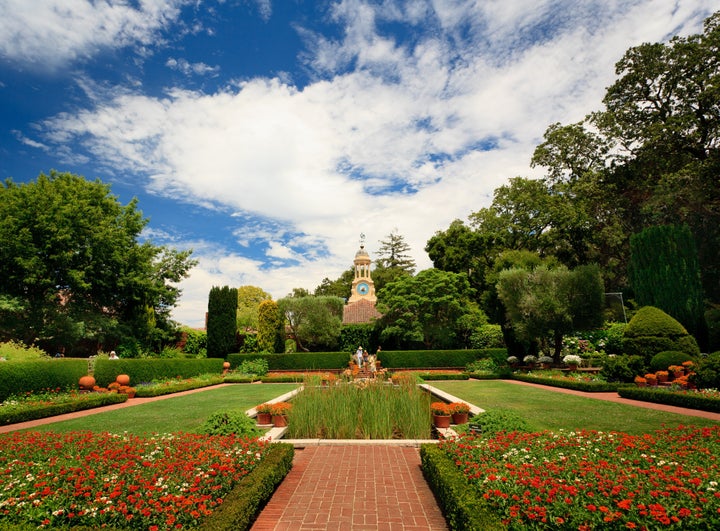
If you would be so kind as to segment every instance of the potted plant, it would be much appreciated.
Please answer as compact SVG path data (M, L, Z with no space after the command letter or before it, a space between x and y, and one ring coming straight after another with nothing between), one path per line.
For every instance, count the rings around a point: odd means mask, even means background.
M660 370L662 371L656 371L655 375L658 383L664 383L668 381L669 377L669 373L668 371L664 371Z
M644 377L637 375L634 380L635 384L640 387L644 387L647 385L647 381Z
M657 378L655 374L653 373L649 373L644 375L645 380L646 378L647 383L649 386L653 386L657 385Z
M267 403L263 403L255 407L257 413L256 420L257 424L264 425L268 425L272 423L271 404Z
M553 359L552 357L548 356L541 356L538 360L538 361L541 365L543 369L550 369L554 360Z
M684 375L685 369L686 368L681 365L672 365L668 368L668 372L672 373L674 379L680 378Z
M282 427L287 426L287 416L292 407L292 404L288 402L278 402L271 405L272 424L276 427Z
M580 365L583 359L577 355L571 354L567 355L563 358L563 363L568 366L571 371L577 370Z
M537 357L533 355L526 355L523 359L524 363L531 368L534 367L537 362Z
M448 405L451 411L452 421L453 424L458 425L463 424L467 422L470 410L470 406L466 403L462 402L454 402Z
M448 404L443 402L434 402L430 405L433 418L433 423L435 427L440 428L447 428L450 426L451 418L451 411Z
M513 367L517 367L519 360L516 356L509 356L506 361L507 361L508 364Z

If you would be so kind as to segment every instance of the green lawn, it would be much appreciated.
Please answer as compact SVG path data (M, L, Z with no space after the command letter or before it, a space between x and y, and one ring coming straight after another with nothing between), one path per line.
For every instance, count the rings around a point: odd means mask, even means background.
M631 434L649 433L664 427L675 427L681 425L710 426L717 425L717 422L698 417L681 415L628 405L614 403L591 398L580 397L549 390L514 384L497 380L484 381L438 381L429 383L439 389L452 394L485 410L498 409L514 411L538 430L569 430L588 429L600 431L619 431Z
M285 384L238 384L214 388L182 396L172 397L140 405L95 414L80 418L48 424L32 430L61 432L83 430L118 433L126 432L139 435L157 433L171 433L180 431L193 432L215 411L227 409L246 410L295 389L298 385L291 383Z

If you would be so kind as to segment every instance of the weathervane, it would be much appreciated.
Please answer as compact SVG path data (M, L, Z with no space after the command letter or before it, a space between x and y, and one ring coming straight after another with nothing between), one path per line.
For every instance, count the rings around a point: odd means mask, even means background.
M360 247L364 249L365 235L364 233L360 233Z

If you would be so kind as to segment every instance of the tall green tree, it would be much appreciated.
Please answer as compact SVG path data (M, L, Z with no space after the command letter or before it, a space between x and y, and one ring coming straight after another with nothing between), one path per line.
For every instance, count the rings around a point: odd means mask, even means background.
M110 187L98 180L90 181L74 174L53 172L48 175L42 174L33 182L18 185L8 178L0 189L0 313L3 317L0 332L4 337L20 339L28 343L36 342L48 350L64 347L68 353L81 352L81 345L92 345L91 352L100 347L112 347L122 339L137 341L149 349L174 336L177 326L169 317L181 292L175 284L185 278L196 262L190 259L191 251L177 251L140 240L141 232L148 221L137 208L137 199L123 206L110 192Z
M319 297L309 296L288 297L278 300L279 307L284 316L289 332L294 338L299 350L305 351L316 350L331 350L336 348L339 342L344 304L344 300L338 297L324 296Z
M339 278L333 281L326 277L322 280L320 285L317 286L314 292L314 296L333 296L348 299L351 295L351 287L355 272L353 267L343 272Z
M380 320L382 328L381 337L383 344L392 343L411 346L419 342L427 349L450 348L462 343L462 334L467 325L463 317L472 311L472 301L473 291L470 286L466 275L433 269L427 269L414 276L405 276L385 287L379 310L384 314Z
M396 227L385 239L380 241L380 246L376 253L375 263L377 267L381 267L385 269L399 269L411 275L415 273L416 264L410 253L411 249L405 240L404 236L398 233L398 229Z
M240 331L255 331L258 327L258 310L261 303L272 298L271 295L260 288L255 286L246 285L237 288L238 295L237 312L237 329Z
M221 287L213 286L209 292L207 322L207 354L209 358L223 358L237 349L237 330L236 319L238 295L237 289L226 286Z
M258 326L257 341L259 350L274 353L280 353L284 352L284 325L285 323L284 316L276 302L268 299L260 302L258 309Z
M704 309L702 285L695 241L688 226L668 225L647 228L630 238L631 254L631 282L637 303L642 306L653 306L661 309L679 321L689 332L697 337L704 332Z

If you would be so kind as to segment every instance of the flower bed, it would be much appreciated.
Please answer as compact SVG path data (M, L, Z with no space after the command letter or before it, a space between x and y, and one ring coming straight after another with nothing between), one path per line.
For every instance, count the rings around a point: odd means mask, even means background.
M155 438L142 438L130 435L95 434L88 432L64 433L13 433L0 437L0 484L3 490L0 513L5 522L44 527L75 526L127 528L157 530L194 527L223 503L224 498L238 482L259 464L268 450L269 443L230 436L206 436L187 434L167 435Z
M680 427L672 430L662 430L650 435L635 436L619 433L578 432L502 433L487 439L468 437L441 441L438 445L464 475L474 495L484 500L488 512L498 515L509 529L548 529L561 527L571 529L711 529L720 527L720 486L717 479L720 472L720 426L711 428Z
M720 412L720 392L715 389L689 390L671 386L667 387L656 387L626 387L618 389L618 393L621 397L626 398L681 407L713 412Z
M64 391L56 389L37 393L27 392L21 396L10 396L0 404L0 425L14 424L87 409L123 402L128 399L128 395L120 393L98 393L94 392L84 393L77 391Z
M587 373L572 373L568 374L564 372L551 370L553 371L533 371L526 373L513 373L511 377L516 380L527 382L588 392L610 392L615 391L619 388L619 384L606 382L599 375Z
M216 385L224 382L223 375L207 374L188 378L178 378L166 380L159 380L151 382L145 382L141 383L136 386L136 397L152 397Z

